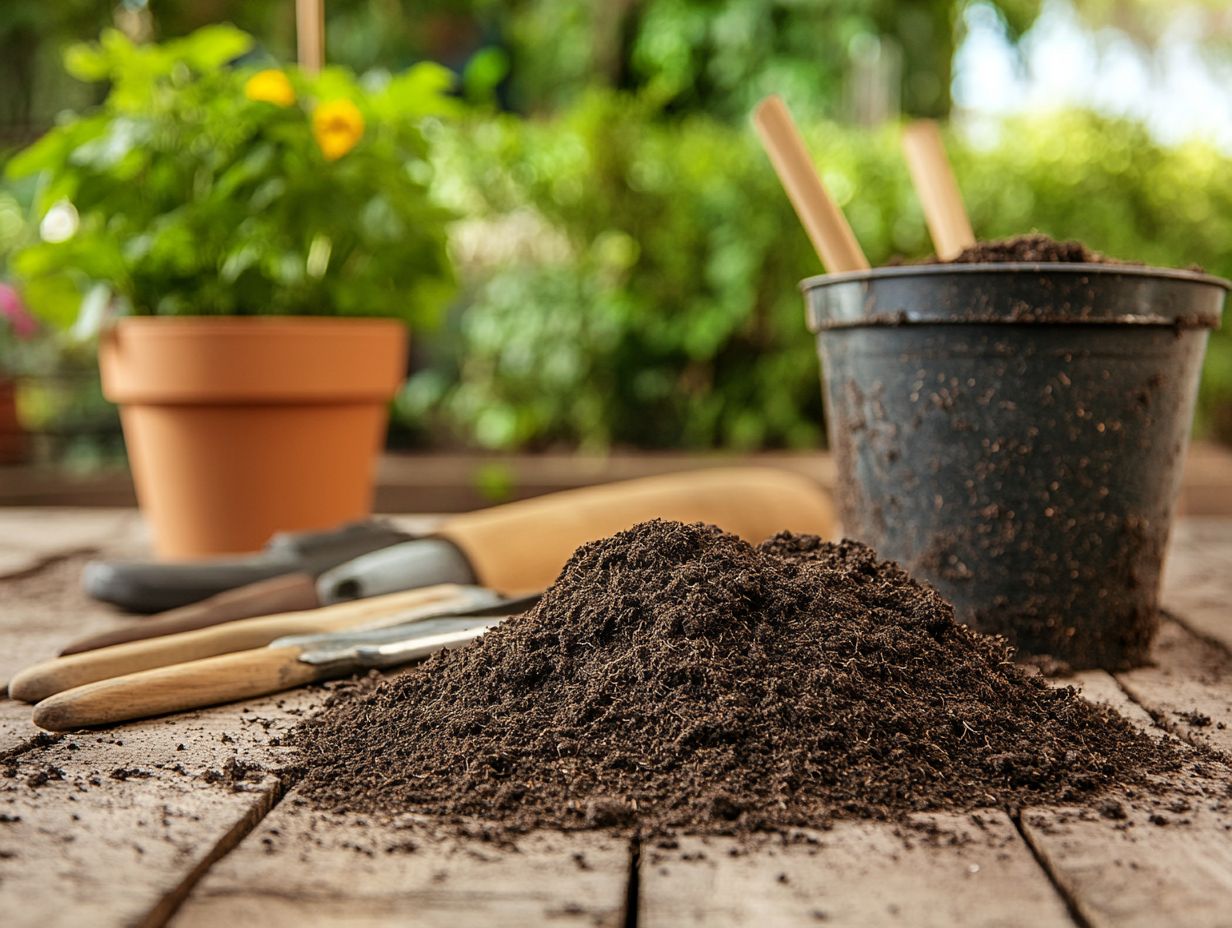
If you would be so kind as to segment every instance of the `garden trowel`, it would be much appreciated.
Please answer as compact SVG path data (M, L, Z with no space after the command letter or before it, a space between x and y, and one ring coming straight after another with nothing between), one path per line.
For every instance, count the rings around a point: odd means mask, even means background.
M371 669L386 670L425 658L440 650L464 646L510 616L524 612L537 602L538 596L513 598L491 597L484 591L461 590L462 598L435 610L422 610L398 624L384 627L282 637L271 641L268 645L111 677L58 692L38 702L32 715L36 725L54 732L137 719L276 693L310 683L349 675Z

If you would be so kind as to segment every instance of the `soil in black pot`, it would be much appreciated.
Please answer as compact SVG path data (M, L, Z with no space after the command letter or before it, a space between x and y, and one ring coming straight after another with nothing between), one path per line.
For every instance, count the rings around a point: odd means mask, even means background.
M1002 240L979 242L963 250L959 255L943 263L931 258L928 263L972 264L1017 262L1080 263L1104 263L1115 264L1124 263L1094 252L1078 241L1058 241L1041 233L1032 233Z

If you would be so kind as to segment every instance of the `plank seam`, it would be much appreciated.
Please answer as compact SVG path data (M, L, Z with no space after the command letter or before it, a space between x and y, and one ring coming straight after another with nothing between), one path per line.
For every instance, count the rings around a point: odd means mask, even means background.
M638 835L634 835L631 839L629 850L629 871L626 883L626 893L624 915L622 922L623 928L636 928L639 920L640 892L641 840Z
M259 803L250 808L241 819L224 834L197 864L193 866L181 881L160 899L145 917L135 924L140 928L163 928L174 916L201 880L211 868L239 845L278 805L298 781L299 776L276 776L275 782Z
M1090 922L1081 912L1076 896L1069 891L1048 863L1046 858L1033 840L1029 831L1023 826L1021 809L1006 809L1007 813L1021 839L1055 891L1065 905L1068 915L1078 928L1093 928Z
M1125 681L1120 674L1112 674L1113 680L1124 695L1134 704L1141 708L1151 718L1153 726L1168 736L1184 742L1193 746L1204 746L1193 740L1167 719L1165 713L1146 704L1141 697L1134 692L1132 685Z
M81 557L98 555L101 549L96 545L83 545L47 554L28 565L8 572L0 573L0 581L12 581L30 578L48 569L65 561Z
M1211 749L1211 744L1197 737L1196 733L1183 730L1168 719L1166 713L1149 705L1135 692L1132 684L1123 678L1123 674L1112 674L1113 680L1129 700L1144 710L1151 718L1155 726L1169 736L1196 748ZM1161 609L1161 615L1178 626L1185 632L1203 643L1217 648L1221 654L1229 655L1227 648L1217 641L1208 638L1204 635L1192 629L1174 613Z
M1204 633L1194 628L1180 615L1170 610L1161 608L1160 613L1161 617L1175 624L1188 634L1202 642L1214 648L1222 655L1232 658L1232 648L1219 639Z

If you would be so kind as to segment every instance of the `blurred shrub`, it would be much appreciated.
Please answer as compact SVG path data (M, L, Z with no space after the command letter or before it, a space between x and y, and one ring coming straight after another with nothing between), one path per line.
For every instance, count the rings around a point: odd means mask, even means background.
M742 449L816 446L822 435L817 365L795 282L820 268L752 132L700 117L667 122L646 103L629 96L594 92L550 123L491 116L441 137L442 192L471 219L456 235L471 294L429 369L414 376L399 406L402 417L448 426L482 447L507 449L549 446ZM978 234L986 238L1037 229L1062 238L1079 238L1108 254L1168 266L1203 265L1216 274L1232 274L1232 176L1227 158L1201 144L1161 149L1136 125L1078 112L1008 123L982 147L950 140L956 167ZM805 132L828 184L872 261L928 254L930 244L892 129L871 133L824 123ZM1202 422L1213 425L1232 402L1232 338L1214 338L1203 397Z

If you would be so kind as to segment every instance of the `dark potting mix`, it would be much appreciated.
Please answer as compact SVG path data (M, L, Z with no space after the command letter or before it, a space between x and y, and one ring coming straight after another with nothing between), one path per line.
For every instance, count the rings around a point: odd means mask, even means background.
M1040 233L1032 233L1001 240L979 242L968 247L954 257L942 263L932 259L927 263L976 264L1014 262L1057 263L1124 263L1092 251L1079 241L1060 241Z
M295 734L307 798L321 809L383 814L423 813L454 822L477 816L513 833L534 828L633 827L648 835L687 831L736 834L821 826L837 818L899 819L912 812L1040 803L1095 803L1108 787L1144 787L1194 761L1190 751L1145 736L1113 710L1086 702L1071 688L1056 688L1014 663L1002 641L957 624L948 602L864 545L783 534L755 547L712 526L654 521L579 548L535 609L503 623L466 648L437 654L414 671L346 692Z
M1044 233L1033 232L1002 239L976 242L951 258L942 261L934 256L918 262L924 264L1048 263L1075 263L1117 265L1129 267L1145 267L1140 263L1107 256L1090 248L1078 240L1057 240ZM1186 270L1202 273L1204 269L1197 265L1189 265Z

